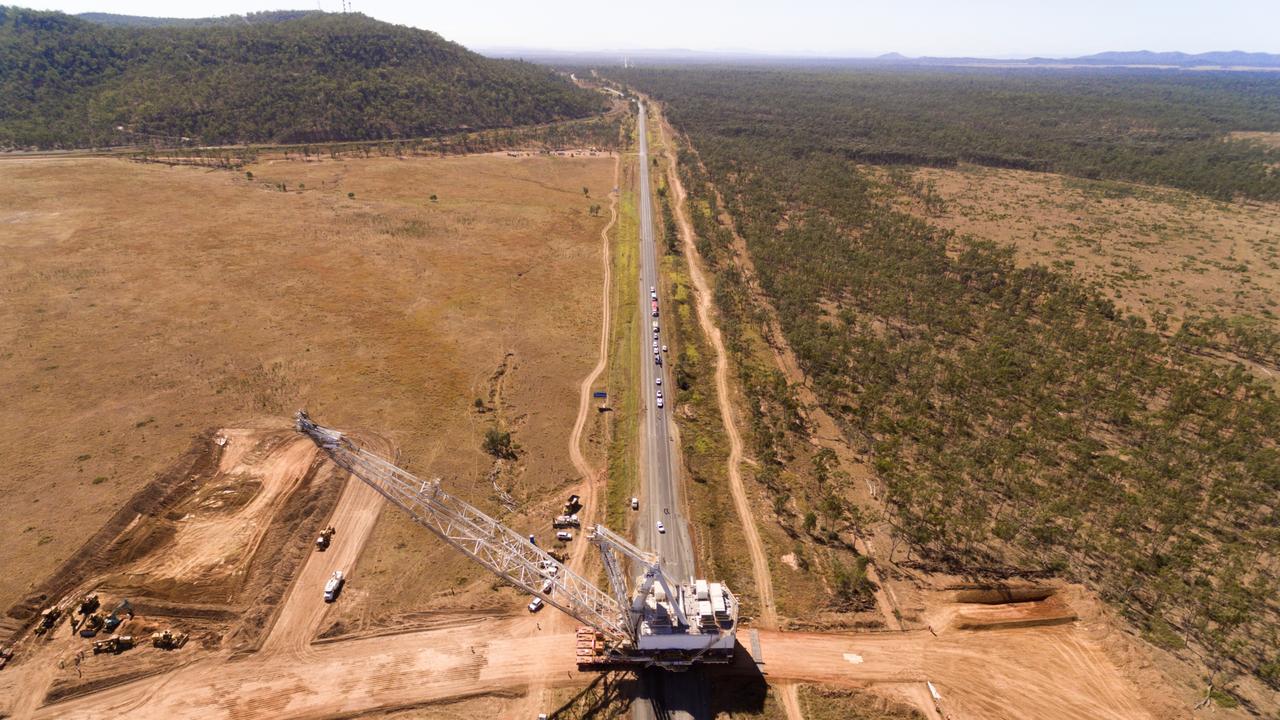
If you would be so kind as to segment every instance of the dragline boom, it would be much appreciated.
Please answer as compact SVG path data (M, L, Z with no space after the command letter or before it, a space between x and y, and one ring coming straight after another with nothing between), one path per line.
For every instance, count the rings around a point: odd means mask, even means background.
M381 457L359 446L340 432L315 424L303 410L295 418L297 431L306 435L338 465L367 484L405 512L415 521L501 578L554 606L601 633L613 644L630 644L636 639L631 609L623 602L625 591L613 597L583 577L575 573L526 538L464 501L448 494L440 487L439 480L424 481ZM550 583L550 593L542 590Z

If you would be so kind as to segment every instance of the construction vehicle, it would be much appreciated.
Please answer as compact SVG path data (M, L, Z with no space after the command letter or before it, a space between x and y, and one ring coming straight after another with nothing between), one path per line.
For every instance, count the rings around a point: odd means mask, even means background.
M190 635L180 632L169 629L168 629L151 634L151 642L154 647L165 650L175 650L181 648L187 641Z
M86 616L96 611L100 606L100 601L97 593L88 593L82 597L79 603L79 613Z
M329 603L334 602L340 593L345 582L344 573L340 570L336 570L324 587L324 602Z
M576 528L580 527L580 521L576 513L569 515L563 515L557 516L553 519L552 526L557 529L564 528Z
M575 514L582 509L582 505L580 501L580 497L573 493L564 504L563 515L571 515Z
M332 526L328 526L320 533L315 542L316 550L322 552L326 550L329 546L332 538L336 532L336 529Z
M35 630L36 635L43 635L53 628L62 615L62 608L57 606L52 606L42 611L40 616L40 620Z
M124 620L119 614L123 613L126 615L128 619L132 618L134 613L129 599L122 599L105 619L102 625L102 630L106 632L114 632L120 627Z
M83 626L79 631L79 636L88 638L96 636L104 627L106 619L104 615L100 612L96 612L85 616Z
M588 539L600 552L610 591L603 590L512 530L468 503L445 492L439 479L424 481L355 443L341 432L315 424L304 410L296 413L295 428L311 439L333 462L373 488L419 524L508 583L577 619L583 626L578 632L577 664L582 671L652 667L683 671L697 663L732 663L739 602L725 585L696 578L676 583L666 575L660 556L640 549L602 525L592 526ZM638 576L633 588L623 563Z
M95 641L93 644L93 654L111 653L116 654L134 647L134 640L132 636L127 636L113 635L106 639Z

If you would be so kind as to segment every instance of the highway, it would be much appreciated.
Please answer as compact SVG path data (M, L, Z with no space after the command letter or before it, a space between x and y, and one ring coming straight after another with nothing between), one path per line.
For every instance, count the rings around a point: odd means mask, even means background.
M669 389L670 353L661 353L663 363L660 367L654 360L652 322L658 321L660 330L657 340L659 349L667 342L661 329L664 308L659 280L651 192L645 105L641 104L638 118L640 179L640 294L644 321L641 328L641 406L643 414L640 507L636 538L637 544L660 554L671 577L678 581L689 580L695 573L694 555L687 524L681 513L682 504L674 439L671 422ZM659 317L653 318L650 311L651 300L650 287L658 292ZM665 407L657 408L657 392L663 390ZM666 532L660 533L657 529L657 522L663 522Z
M647 132L647 114L645 104L640 102L637 124L639 143L640 288L641 338L640 406L643 414L640 473L640 507L635 540L639 547L657 551L672 579L685 582L696 574L695 560L687 523L682 513L683 503L671 416L670 379L670 353L661 353L661 346L667 342L662 326L665 321L654 228ZM709 700L703 672L696 670L680 673L652 670L641 673L640 695L633 707L635 720L701 718L710 717ZM663 364L659 365L654 361L652 324L655 319L660 324L657 340ZM651 317L651 287L658 293L659 318ZM657 391L663 389L664 408L657 407ZM664 523L665 532L657 532L657 522Z

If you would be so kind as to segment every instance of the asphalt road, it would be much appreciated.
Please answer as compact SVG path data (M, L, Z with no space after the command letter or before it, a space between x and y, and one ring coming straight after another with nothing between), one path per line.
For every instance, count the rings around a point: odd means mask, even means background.
M671 353L662 353L663 366L654 362L652 322L658 321L660 330L657 339L659 349L667 341L662 329L664 305L659 281L650 180L651 161L648 152L645 105L641 104L638 119L640 179L640 200L639 204L641 249L640 286L644 321L642 325L641 392L643 418L640 507L636 541L640 547L656 551L663 559L664 566L673 581L687 581L695 572L694 556L687 524L681 513L682 503L674 437L671 426L669 384ZM651 316L650 288L657 289L660 315L656 319ZM665 407L657 408L657 392L663 390ZM664 523L665 533L657 532L657 522Z
M697 571L687 523L682 513L682 497L671 416L670 389L671 353L661 353L663 362L660 367L654 360L652 323L659 322L658 351L667 342L663 329L665 307L659 277L650 181L651 160L648 151L646 106L641 102L638 117L640 183L640 294L642 315L641 402L643 416L640 510L635 540L638 546L658 552L670 579L677 582L689 580ZM703 673L699 669L677 674L658 669L641 672L639 697L633 707L635 720L667 719L710 718L708 695ZM659 318L651 317L651 287L658 293ZM657 391L663 389L664 408L657 407ZM664 523L665 532L657 532L657 522Z

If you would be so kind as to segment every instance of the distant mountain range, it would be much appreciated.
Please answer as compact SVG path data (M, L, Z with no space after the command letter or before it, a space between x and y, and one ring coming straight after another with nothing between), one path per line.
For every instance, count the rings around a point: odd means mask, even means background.
M1002 67L1017 66L1039 67L1048 66L1122 66L1196 68L1243 68L1280 69L1280 54L1233 51L1192 54L1177 52L1121 51L1066 58L1033 57L1029 58L937 57L932 56L912 57L893 52L873 57L769 54L745 50L633 49L577 50L555 50L521 47L493 47L479 50L489 57L513 58L552 63L595 63L620 64L625 61L638 65L675 64L707 65L711 64L785 65L790 66L813 65L829 66L838 65L964 66L985 65Z
M1154 52L1145 51L1114 51L1070 58L1053 58L1037 57L1022 59L959 58L951 57L928 57L910 58L897 53L891 53L877 57L876 61L906 64L925 64L944 65L967 64L1022 65L1037 66L1050 65L1143 66L1190 68L1196 67L1251 68L1280 68L1280 54L1236 51L1222 51L1191 54L1180 52Z

